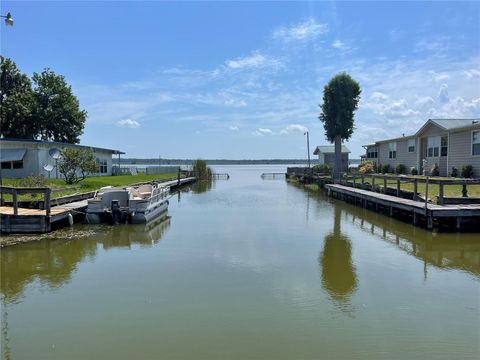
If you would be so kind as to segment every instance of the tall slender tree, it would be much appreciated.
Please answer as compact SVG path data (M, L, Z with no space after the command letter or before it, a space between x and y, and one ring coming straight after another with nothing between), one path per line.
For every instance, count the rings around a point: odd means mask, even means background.
M359 83L354 80L351 76L344 72L338 74L332 78L324 88L323 99L323 104L320 105L321 111L319 118L324 125L325 133L327 140L334 143L335 147L334 174L334 179L339 179L342 171L342 162L341 151L342 141L350 138L354 130L354 114L358 107L358 103L360 99L361 89Z

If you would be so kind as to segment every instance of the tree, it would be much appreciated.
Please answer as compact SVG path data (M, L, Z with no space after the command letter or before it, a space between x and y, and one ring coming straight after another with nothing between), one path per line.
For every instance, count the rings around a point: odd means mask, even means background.
M360 85L346 73L341 73L333 77L324 88L323 100L323 104L320 105L321 111L319 118L323 123L327 140L335 143L334 178L339 180L341 173L341 145L343 140L348 140L352 135L354 128L354 113L357 109L361 92Z
M34 73L33 78L35 86L32 90L32 83L28 76L20 72L15 63L11 59L0 57L0 135L7 138L18 138L51 140L70 143L78 143L80 136L83 132L87 114L85 111L79 109L79 101L73 94L70 86L66 84L64 77L46 69L40 74Z
M71 86L67 85L63 76L56 74L47 68L40 74L34 73L33 78L34 86L33 93L35 101L34 116L35 121L40 125L39 137L44 140L50 140L71 143L79 143L79 138L83 132L87 115L86 111L80 109L78 100L72 93Z
M59 172L64 176L66 184L72 184L77 183L85 179L88 174L98 172L99 168L92 150L91 149L73 148L67 148L62 151L62 158L58 166Z
M26 74L22 74L12 60L0 56L0 135L6 138L25 138L32 139L37 135L39 128L32 116L32 112L34 105L34 99L30 80Z

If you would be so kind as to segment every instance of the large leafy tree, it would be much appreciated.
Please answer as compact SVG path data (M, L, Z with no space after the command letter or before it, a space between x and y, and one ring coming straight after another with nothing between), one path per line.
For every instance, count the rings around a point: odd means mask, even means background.
M342 141L350 138L354 130L354 114L357 109L360 98L361 90L359 83L346 73L340 73L333 77L324 88L323 99L323 104L320 105L321 111L319 118L323 123L327 140L335 143L334 178L337 179L341 176L341 149Z
M0 134L6 138L33 138L38 134L39 128L38 123L35 122L32 116L32 112L34 107L34 100L31 86L31 82L27 75L20 72L16 65L11 59L0 57Z
M32 90L32 83L28 76L20 72L16 65L11 59L0 57L1 62L0 71L0 135L6 138L18 138L51 140L70 143L78 143L85 124L87 113L79 108L79 101L73 94L71 88L65 81L64 77L46 68L41 74L34 73L33 78L34 86Z
M64 77L56 74L47 68L40 74L34 72L33 79L34 85L33 94L35 101L34 118L41 126L39 137L44 140L50 140L71 143L78 143L80 137L83 132L87 114L85 110L80 110L78 99L73 94L70 86L65 81Z

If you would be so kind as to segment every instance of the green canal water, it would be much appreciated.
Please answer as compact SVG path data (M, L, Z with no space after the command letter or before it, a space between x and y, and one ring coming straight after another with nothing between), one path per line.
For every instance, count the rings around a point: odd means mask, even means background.
M387 217L329 199L317 193L307 192L282 180L261 180L260 173L284 171L285 167L261 166L218 167L217 172L230 172L230 180L194 188L171 197L168 217L148 226L95 226L79 225L53 233L41 240L1 250L2 354L4 359L409 359L480 359L480 234L433 234Z

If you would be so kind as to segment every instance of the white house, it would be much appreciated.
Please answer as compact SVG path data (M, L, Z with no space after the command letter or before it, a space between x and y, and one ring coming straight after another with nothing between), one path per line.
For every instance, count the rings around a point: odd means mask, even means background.
M438 164L441 176L450 176L453 166L461 172L462 166L471 165L476 177L480 177L480 119L430 119L414 134L391 139L383 140L363 146L366 150L366 158L378 164L389 164L392 172L398 164L404 165L408 173L412 167L417 169L420 175L423 171L423 163L426 158L427 174L434 164Z
M53 178L62 176L56 170L56 161L52 155L54 149L62 150L69 147L91 149L95 156L99 165L99 173L91 175L100 176L112 175L112 155L116 155L120 156L123 152L116 150L94 147L50 141L25 139L16 139L0 138L1 177L6 178L23 178L32 175L42 175Z

